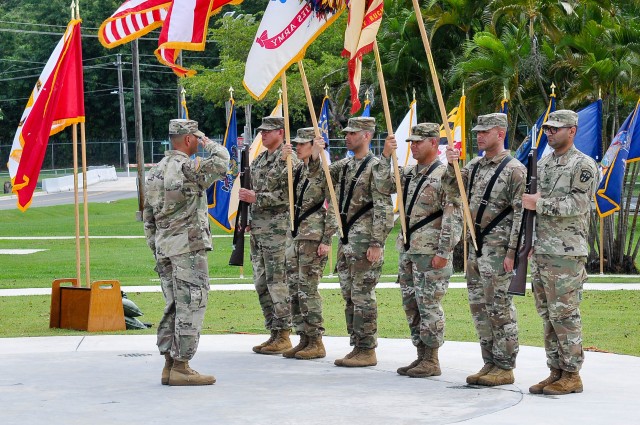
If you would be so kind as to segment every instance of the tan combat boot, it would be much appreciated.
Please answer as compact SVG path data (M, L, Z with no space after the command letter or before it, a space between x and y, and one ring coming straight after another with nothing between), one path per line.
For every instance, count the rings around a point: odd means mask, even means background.
M419 343L417 347L417 359L407 366L404 366L397 369L398 374L403 376L407 376L407 371L415 367L421 362L423 358L425 353L426 347L423 343Z
M569 372L563 370L561 378L555 382L543 388L543 394L548 395L564 395L572 393L579 393L583 392L583 385L580 377L578 372Z
M292 348L292 345L289 337L290 333L290 330L278 330L276 337L273 341L262 348L260 352L262 354L281 354L288 350Z
M355 346L354 346L351 352L346 355L342 358L334 360L334 365L339 366L344 366L343 362L347 359L349 359L353 357L359 352L359 348Z
M341 366L350 367L362 367L373 366L377 365L377 360L376 356L375 349L360 348L357 354L352 357L348 359L344 359Z
M202 375L189 367L188 361L181 361L175 360L169 376L168 385L173 386L190 386L211 385L216 382L215 376Z
M507 370L494 366L494 368L488 373L483 376L479 377L477 384L487 386L498 386L502 385L513 384L515 380L514 375L512 369Z
M439 347L433 348L427 347L423 359L416 367L411 369L407 371L407 375L411 377L418 378L428 377L433 376L441 376L441 371L438 356Z
M261 349L274 341L277 335L277 330L271 330L271 334L269 339L258 345L253 347L252 350L256 353L261 353Z
M534 385L529 388L529 392L533 394L543 394L543 388L559 380L562 376L562 370L553 368L551 368L549 377L538 383Z
M301 335L300 333L300 340L298 345L288 350L283 353L283 357L288 358L295 358L297 353L305 348L309 343L309 339L306 334L302 333Z
M485 364L481 369L481 370L474 374L468 376L466 379L467 384L469 384L473 385L478 384L478 379L483 376L490 372L494 367L495 366L491 363L485 363Z
M168 385L170 372L171 368L173 367L174 361L170 354L168 353L164 353L165 359L165 364L162 373L161 381L162 385Z
M322 337L323 336L319 335L315 337L309 337L309 342L307 346L302 350L296 353L295 356L297 359L301 359L308 360L306 359L324 358L326 355L326 351L324 345L322 341Z

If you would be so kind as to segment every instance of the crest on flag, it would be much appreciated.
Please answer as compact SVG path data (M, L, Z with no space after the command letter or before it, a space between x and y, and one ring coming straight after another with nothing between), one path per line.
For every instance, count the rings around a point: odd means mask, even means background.
M465 119L465 112L466 96L463 95L458 106L452 109L448 116L448 124L451 130L454 142L454 147L460 151L460 158L466 159L466 142ZM438 149L438 155L440 160L446 163L446 149L448 145L448 141L445 129L443 125L440 126L440 143Z

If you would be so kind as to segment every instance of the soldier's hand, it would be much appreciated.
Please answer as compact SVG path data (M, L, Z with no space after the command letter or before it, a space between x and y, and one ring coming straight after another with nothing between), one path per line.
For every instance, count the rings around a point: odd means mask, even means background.
M436 269L440 269L444 268L447 264L447 259L444 258L437 255L435 255L432 260L431 263L432 268Z
M397 142L394 135L390 135L385 139L385 143L382 154L385 158L389 158L396 149L397 151Z
M523 208L535 211L536 209L536 205L537 201L541 196L540 192L533 194L523 194L522 197L522 202Z
M239 191L239 198L240 200L251 204L256 202L257 197L255 191L243 188L242 187Z
M446 147L446 157L449 164L453 164L455 162L459 161L460 157L460 153L458 149L450 147Z
M286 143L282 145L282 155L281 159L285 161L286 161L290 154L291 155L293 151L293 149L292 144L288 144Z
M535 248L532 247L529 252L527 258L530 260L534 253Z
M321 257L323 257L327 255L329 253L330 247L329 245L324 244L320 243L317 250L317 255Z
M315 160L316 159L322 154L325 145L324 140L322 137L317 137L313 139L312 152L312 156Z
M514 258L511 258L508 256L504 258L503 265L505 272L510 273L513 271L514 267Z
M366 254L367 258L368 261L372 263L376 262L380 260L382 256L383 248L381 247L369 247Z
M203 147L207 144L206 143L210 141L205 135L204 137L198 138L198 144Z

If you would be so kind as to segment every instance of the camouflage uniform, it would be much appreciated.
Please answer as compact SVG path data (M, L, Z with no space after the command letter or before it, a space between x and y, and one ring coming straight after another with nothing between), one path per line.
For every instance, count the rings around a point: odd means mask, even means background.
M444 338L445 317L441 302L448 288L450 277L453 271L452 262L452 253L462 234L462 216L460 198L456 188L445 192L441 184L441 179L447 168L436 156L434 161L423 166L416 165L403 168L401 179L405 195L404 204L408 228L438 211L442 215L411 233L409 249L406 249L402 233L397 236L396 247L399 253L398 279L402 292L402 301L414 346L418 347L421 342L428 347L435 348L442 346ZM423 123L413 127L411 136L407 138L407 142L423 140L428 137L439 137L439 124ZM447 265L441 269L435 269L430 265L435 254L448 260ZM420 185L421 180L434 165L436 166ZM380 163L390 164L390 159L382 159ZM411 212L407 212L411 204ZM406 187L408 181L408 191Z
M351 157L332 163L330 167L332 180L335 184L340 210L346 212L346 221L352 219L356 213L368 203L372 203L373 207L356 220L338 247L337 269L343 298L345 302L345 314L347 330L350 335L350 345L370 350L377 346L377 305L375 291L381 272L384 256L374 263L368 261L366 254L369 247L384 247L385 240L393 225L393 212L390 194L396 189L390 173L379 170L380 159L369 152L364 158L358 159ZM342 131L348 132L365 130L373 131L375 127L375 119L363 118L350 118L348 127ZM356 181L350 202L346 205L349 189L358 170L365 161L369 161ZM344 178L345 189L341 191L341 182ZM345 222L342 229L346 232Z
M337 224L333 208L325 208L325 200L330 198L328 186L319 159L314 160L311 156L308 165L300 161L293 170L294 177L296 207L295 214L299 217L313 209L319 208L310 215L296 223L295 235L289 230L286 250L287 278L291 299L293 318L293 325L296 333L314 337L324 334L322 310L322 299L318 290L318 284L329 256L318 257L317 251L320 244L331 245L331 240L337 229ZM316 136L313 128L298 129L298 137L293 142L308 143Z
M196 352L208 299L209 277L206 251L212 250L212 245L205 190L212 184L226 175L230 155L224 147L208 140L203 148L211 155L207 158L191 160L187 154L177 150L168 150L161 161L150 170L146 181L143 217L146 240L156 259L156 270L159 275L166 304L163 316L158 327L157 344L161 354L169 353L175 360L186 361L192 358ZM188 120L171 120L169 134L193 134L199 137L205 136L197 130L197 122Z
M506 208L512 207L513 211L485 236L480 257L476 252L468 235L469 249L466 274L469 303L477 334L480 341L482 356L485 364L492 364L503 370L510 370L514 368L519 347L518 340L517 313L511 295L507 293L513 273L504 272L503 261L507 255L514 259L522 215L522 197L526 181L526 169L518 160L512 159L501 172L494 186L482 219L481 228L483 229ZM464 184L468 187L471 173L476 164L479 164L472 186L472 192L468 194L470 211L474 221L481 203L487 185L501 162L510 152L506 150L491 158L476 157L460 170ZM506 127L506 115L502 118L496 116L505 114L490 114L478 117L478 126L474 127L474 131L488 130L497 126ZM447 186L457 188L453 166L449 164L444 182Z
M291 326L291 317L290 298L286 278L285 252L288 228L290 230L287 162L282 159L282 144L272 154L266 150L259 154L251 164L251 183L256 195L256 202L251 205L249 218L251 229L250 246L254 277L254 283L265 320L265 327L269 330L289 330ZM271 130L284 128L284 118L273 117L265 117L259 129ZM294 164L298 163L298 158L291 158Z
M550 368L573 372L579 372L584 359L582 344L582 327L579 307L582 297L582 287L587 278L585 267L588 250L587 240L591 203L599 178L597 167L592 159L572 146L567 152L560 156L549 154L538 162L538 191L542 196L536 203L536 238L534 246L533 288L537 311L543 320L547 363ZM557 111L550 115L545 125L561 127L570 124L577 124L577 115L571 111ZM571 122L571 114L576 122ZM568 118L566 112L572 112Z

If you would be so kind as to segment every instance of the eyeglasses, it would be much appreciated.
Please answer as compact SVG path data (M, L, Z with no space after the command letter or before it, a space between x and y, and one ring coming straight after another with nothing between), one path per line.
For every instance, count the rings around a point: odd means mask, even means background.
M570 128L574 126L553 127L549 126L544 126L542 129L543 132L547 134L555 135L558 131L559 129L566 128Z
M269 130L264 129L260 130L261 135L262 134L266 134L269 133L273 131L276 131L274 130Z

